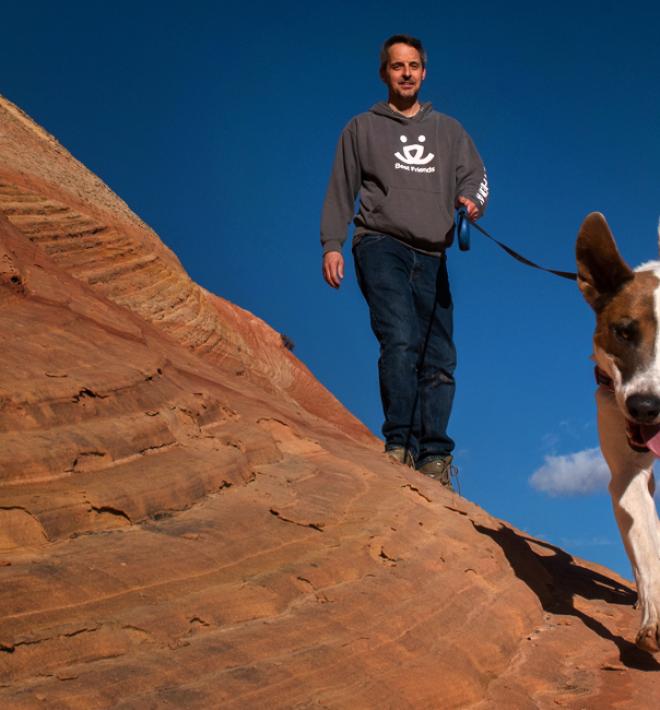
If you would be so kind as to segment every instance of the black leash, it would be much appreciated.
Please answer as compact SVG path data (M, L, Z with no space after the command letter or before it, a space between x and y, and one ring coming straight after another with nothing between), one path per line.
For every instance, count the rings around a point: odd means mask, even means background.
M434 302L422 347L419 353L416 369L419 379L426 356L427 349L434 323L439 298L438 294L439 290L440 273L443 266L443 259L440 259L436 276ZM410 454L414 461L415 454L411 448L411 441L417 409L419 402L419 384L415 394L407 436L404 448L404 464ZM419 451L415 452L419 455Z
M505 251L509 255L524 265L544 271L569 280L576 281L578 277L576 273L546 268L528 259L513 249L494 237L477 223L471 223L475 228ZM467 251L470 247L470 239L469 235L470 223L467 217L465 209L461 207L458 211L456 219L456 231L458 238L460 251Z
M497 239L476 223L469 222L465 208L457 209L455 227L460 251L466 251L470 250L470 224L474 227L513 258L525 265L575 282L578 278L576 273L546 268L528 259L513 249ZM421 373L425 358L437 307L440 270L443 266L441 260L436 277L436 290L435 299L428 327L418 359L417 372ZM414 422L419 396L419 390L417 390L412 410L404 451L404 462L410 452L412 456L411 441Z

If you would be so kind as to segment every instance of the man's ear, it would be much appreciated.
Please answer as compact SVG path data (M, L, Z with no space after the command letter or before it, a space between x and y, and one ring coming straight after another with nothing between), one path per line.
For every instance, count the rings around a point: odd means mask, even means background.
M597 311L601 310L623 285L633 278L634 273L622 258L616 246L613 236L603 215L594 211L586 217L579 230L576 246L578 285L588 303Z

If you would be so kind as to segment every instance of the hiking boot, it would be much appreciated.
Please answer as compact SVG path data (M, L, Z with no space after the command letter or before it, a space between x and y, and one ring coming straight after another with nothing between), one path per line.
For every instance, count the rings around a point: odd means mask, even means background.
M395 461L406 465L412 468L415 468L414 458L412 452L407 448L399 446L388 449L384 452L388 455L388 457Z
M437 481L453 492L457 492L456 491L451 481L452 477L456 478L458 474L457 468L452 465L453 457L449 455L445 457L433 459L425 463L417 469L421 473Z

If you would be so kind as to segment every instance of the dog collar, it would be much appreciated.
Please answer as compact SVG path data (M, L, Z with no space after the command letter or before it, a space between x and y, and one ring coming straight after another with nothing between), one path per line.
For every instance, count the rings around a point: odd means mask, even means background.
M643 443L641 433L640 426L626 419L626 433L628 444L635 452L641 453L645 453L651 450ZM613 379L600 368L596 366L594 371L596 382L599 386L614 394L614 384Z

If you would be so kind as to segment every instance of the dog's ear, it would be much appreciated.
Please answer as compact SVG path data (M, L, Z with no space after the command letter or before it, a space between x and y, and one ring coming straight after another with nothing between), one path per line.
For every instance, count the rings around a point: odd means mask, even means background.
M588 303L597 311L603 308L622 286L633 278L634 273L622 258L616 246L613 236L603 215L597 211L588 215L582 224L577 237L576 250L578 273L578 285Z

